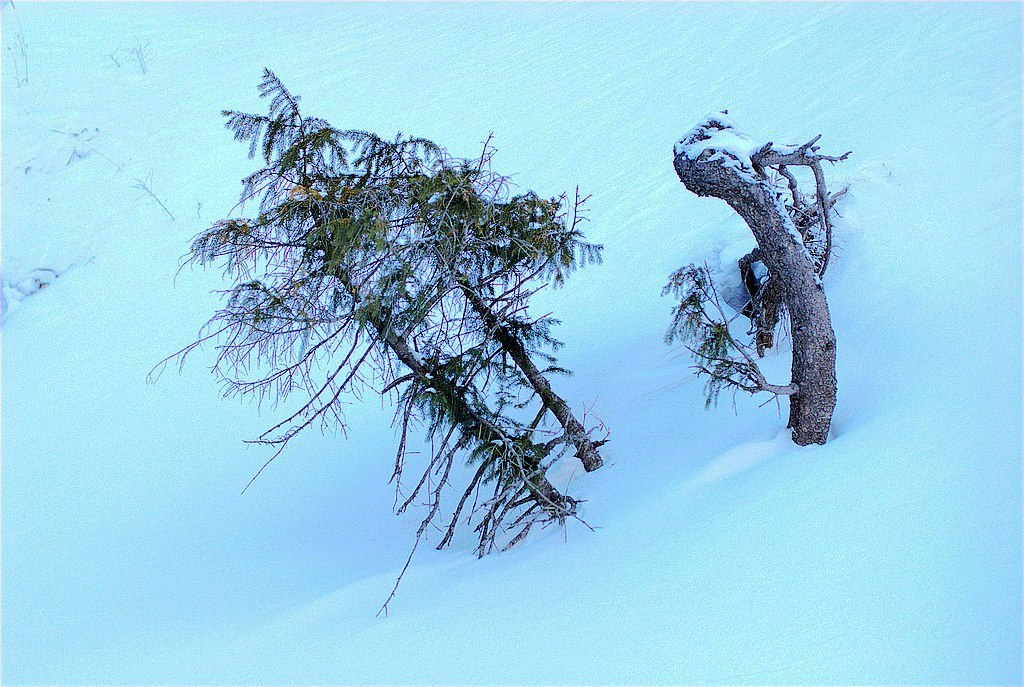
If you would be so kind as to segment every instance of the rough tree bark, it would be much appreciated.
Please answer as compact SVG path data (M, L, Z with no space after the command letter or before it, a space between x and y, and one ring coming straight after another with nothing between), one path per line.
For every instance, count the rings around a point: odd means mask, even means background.
M770 273L762 280L758 279L753 268L755 263L763 263L760 248L755 248L739 260L737 264L750 300L741 313L750 319L755 336L756 351L759 358L774 345L775 330L782 312L782 290L778 280L772 278ZM796 179L786 169L784 165L778 165L778 171L787 178L792 196L791 215L798 230L806 245L813 245L816 249L812 256L819 277L823 277L828 265L831 252L831 221L828 214L841 196L845 194L845 189L829 196L828 201L823 208L816 202L810 203L799 190ZM809 244L813 239L818 239L818 244ZM816 236L818 228L823 230Z
M789 423L794 441L799 445L825 444L836 400L836 343L826 299L817 270L800 234L777 189L762 172L769 165L817 165L816 182L820 171L819 160L839 160L815 154L815 139L804 146L775 148L771 143L759 148L737 130L727 117L713 114L692 130L675 146L674 167L681 181L693 194L722 198L737 212L750 228L761 251L761 258L772 277L778 279L783 301L790 315L793 346L792 387Z

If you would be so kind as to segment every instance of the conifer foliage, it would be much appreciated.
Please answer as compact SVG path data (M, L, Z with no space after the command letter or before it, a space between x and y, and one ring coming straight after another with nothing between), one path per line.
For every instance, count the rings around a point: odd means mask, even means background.
M587 429L552 388L547 377L562 372L552 354L561 345L550 333L557 320L528 314L529 297L547 284L561 285L576 268L600 261L601 246L587 242L580 228L585 197L543 198L532 192L513 193L508 178L491 170L493 148L488 141L479 157L460 160L428 140L399 135L391 141L366 131L342 130L300 112L300 101L267 69L258 90L270 102L267 115L226 111L227 127L265 164L244 180L241 204L258 201L258 213L218 221L194 240L190 259L202 265L221 264L234 284L196 342L177 354L182 358L205 341L218 342L216 369L228 393L280 400L297 391L304 396L301 408L256 439L281 451L296 434L313 425L345 427L340 403L370 390L396 399L399 442L393 473L398 514L414 504L427 503L416 544L441 512L442 496L452 490L462 458L473 465L446 514L438 549L450 543L457 530L467 523L475 529L478 555L516 544L534 527L577 517L577 501L554 486L545 475L551 464L572 451L588 472L602 466L599 449L608 436L602 424ZM418 427L423 427L433 448L427 463L418 462L414 479L405 480Z

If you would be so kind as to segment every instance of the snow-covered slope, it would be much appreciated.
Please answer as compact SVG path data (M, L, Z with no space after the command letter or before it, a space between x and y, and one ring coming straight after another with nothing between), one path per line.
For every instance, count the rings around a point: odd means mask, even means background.
M61 273L41 291L13 298L2 328L2 678L4 683L590 683L1019 683L1021 676L1021 5L741 4L656 5L34 5L3 8L2 272L5 285L23 284L40 267ZM605 469L572 478L596 533L576 524L532 538L512 552L476 562L465 539L448 551L419 553L386 619L374 618L414 538L417 518L390 515L391 412L374 401L350 406L350 437L306 435L241 496L238 492L268 455L241 444L278 416L270 408L219 400L208 351L151 387L144 376L159 359L188 342L216 304L217 274L175 270L192 234L229 211L251 162L220 124L221 108L258 109L255 87L263 65L274 69L312 111L341 126L424 135L468 156L494 131L498 169L547 194L578 185L592 195L589 235L606 245L604 266L584 270L541 302L562 317L563 361L577 376L558 383L576 406L590 406L614 431ZM800 143L821 132L827 152L854 151L833 173L852 188L839 207L838 256L825 280L839 345L839 402L829 444L798 449L786 437L784 414L743 397L707 412L687 358L661 344L671 305L658 294L669 272L688 261L732 262L753 243L748 231L723 203L688 195L671 170L671 144L707 112L723 108L756 139ZM18 30L27 42L28 82L18 86L13 63ZM789 362L782 351L766 367L783 379ZM175 219L134 187L146 181ZM129 52L143 49L147 71Z

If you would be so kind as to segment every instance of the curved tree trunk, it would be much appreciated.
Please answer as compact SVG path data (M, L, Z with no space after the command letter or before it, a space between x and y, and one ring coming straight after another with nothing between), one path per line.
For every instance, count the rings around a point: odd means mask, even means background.
M712 196L725 200L742 218L751 230L761 250L762 259L771 274L779 279L784 302L790 314L793 345L792 383L797 389L790 397L790 426L796 444L826 443L836 399L835 340L824 292L810 256L790 215L774 186L759 171L755 158L760 154L772 153L771 144L759 149L738 133L726 117L712 116L695 128L675 146L674 167L680 179L690 191L700 196Z

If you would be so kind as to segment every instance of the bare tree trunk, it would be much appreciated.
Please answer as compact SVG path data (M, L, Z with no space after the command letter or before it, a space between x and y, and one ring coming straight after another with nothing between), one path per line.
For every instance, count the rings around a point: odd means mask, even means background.
M763 281L759 281L754 273L753 264L762 261L760 248L756 248L738 261L741 277L750 298L750 300L741 313L750 319L754 330L756 351L759 357L763 357L765 352L773 347L775 330L780 318L782 302L782 290L778 279L774 279L770 274Z
M779 153L768 144L745 160L735 144L737 140L747 141L725 117L712 116L691 131L675 148L674 167L680 179L690 191L700 196L712 196L725 200L742 218L751 230L761 250L761 256L772 277L779 279L784 302L790 314L793 345L792 383L797 389L790 397L790 425L796 444L826 443L836 399L835 340L825 295L811 258L803 244L801 237L777 190L758 169L769 164L779 164ZM791 156L802 149L783 151ZM783 164L801 164L788 159Z
M498 315L492 311L486 302L465 278L459 278L459 284L471 305L485 325L523 373L540 398L543 405L550 410L563 428L567 437L576 448L576 454L588 473L602 467L603 462L596 445L590 438L584 427L573 414L568 405L552 388L549 382L535 365L519 338L504 325Z

